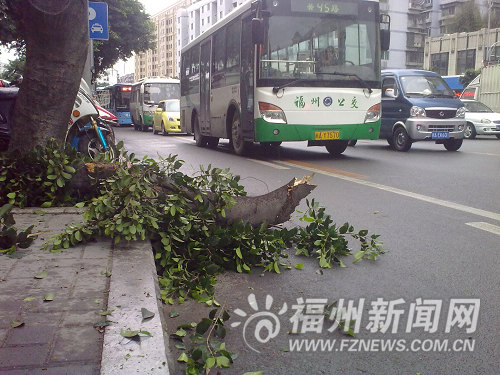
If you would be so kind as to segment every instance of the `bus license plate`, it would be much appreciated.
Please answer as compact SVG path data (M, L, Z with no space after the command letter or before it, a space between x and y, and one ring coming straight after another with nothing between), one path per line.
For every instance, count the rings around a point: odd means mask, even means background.
M450 138L449 133L450 132L444 131L433 131L431 134L431 138L434 139L448 139Z
M340 131L338 130L334 130L336 131L316 131L314 134L314 139L317 140L327 140L340 139Z

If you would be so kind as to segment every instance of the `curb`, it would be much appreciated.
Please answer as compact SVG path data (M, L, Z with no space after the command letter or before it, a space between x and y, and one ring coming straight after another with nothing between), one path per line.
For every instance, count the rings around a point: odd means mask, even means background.
M164 329L165 321L161 307L162 302L159 296L159 287L150 241L131 241L116 244L113 251L113 260L108 301L108 310L114 310L108 319L114 322L105 328L101 365L101 375L128 374L134 373L141 374L162 374L169 375L168 358L168 338ZM134 331L143 330L148 331L153 337L142 336L138 342L121 336L121 329ZM142 321L142 307L154 313L154 317L146 321Z
M31 207L26 208L13 208L11 212L18 215L27 214L38 214L41 212L48 214L83 214L86 210L85 208L71 207L59 207L49 208Z

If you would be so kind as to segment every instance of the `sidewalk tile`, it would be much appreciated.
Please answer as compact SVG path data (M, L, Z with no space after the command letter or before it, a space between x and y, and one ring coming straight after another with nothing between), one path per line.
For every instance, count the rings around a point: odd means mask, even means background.
M70 328L61 328L55 343L55 346L49 362L52 363L59 361L93 361L100 362L102 339L102 334L92 327L74 327ZM53 359L55 356L56 360Z
M104 316L99 315L99 308L95 311L81 311L73 310L66 313L62 325L65 327L78 326L82 326L93 327L94 323L106 320Z
M50 367L50 372L46 367L40 368L31 368L28 370L11 370L4 372L0 369L0 375L100 375L100 366L96 365L66 365L59 367Z
M30 321L26 321L24 325L20 327L10 330L6 341L5 346L23 345L38 344L49 344L57 328L56 324L50 325L46 325L34 324Z
M41 345L19 346L0 348L0 371L3 367L24 366L38 365L44 362L49 350L49 345L45 344Z

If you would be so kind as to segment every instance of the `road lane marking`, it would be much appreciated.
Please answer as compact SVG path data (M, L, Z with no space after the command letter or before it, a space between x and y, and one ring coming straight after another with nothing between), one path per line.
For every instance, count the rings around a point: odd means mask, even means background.
M436 198L385 185L348 176L344 174L329 172L312 164L314 167L303 165L309 163L303 163L299 164L295 162L281 161L276 160L276 162L287 166L296 167L320 174L326 175L362 185L408 197L445 207L495 220L500 221L500 214L493 212L480 209Z
M176 136L172 137L186 143L192 143L194 142L193 138L192 138L189 136L182 137L180 136Z
M489 153L475 152L470 152L468 153L479 155L495 156L499 156L500 158L500 154L493 153Z
M248 158L246 159L263 165L277 169L283 170L287 170L291 168L284 166L283 166L273 163L258 159Z
M309 168L314 168L322 171L331 173L335 175L339 175L344 176L355 178L366 178L366 176L359 174L351 172L335 169L318 165L304 162L295 160L283 160L284 164L289 163Z
M466 225L489 232L495 234L500 235L500 227L495 225L484 222L469 222L471 223L466 223Z

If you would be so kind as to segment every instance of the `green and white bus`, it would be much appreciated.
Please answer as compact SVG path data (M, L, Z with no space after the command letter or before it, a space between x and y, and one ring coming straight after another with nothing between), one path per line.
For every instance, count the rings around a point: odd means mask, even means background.
M140 80L132 85L132 90L130 102L130 113L135 130L139 130L146 131L153 126L153 116L160 101L168 99L180 99L180 81L177 79L156 77L154 78L147 78Z
M379 134L381 93L380 87L381 51L389 48L389 19L380 17L378 0L324 0L316 1L294 0L258 0L245 3L181 50L181 130L194 133L197 146L216 147L220 138L228 138L236 154L244 154L253 141L268 145L278 145L285 141L308 141L308 146L324 146L332 154L341 154L346 148L349 140L362 139L377 139Z

